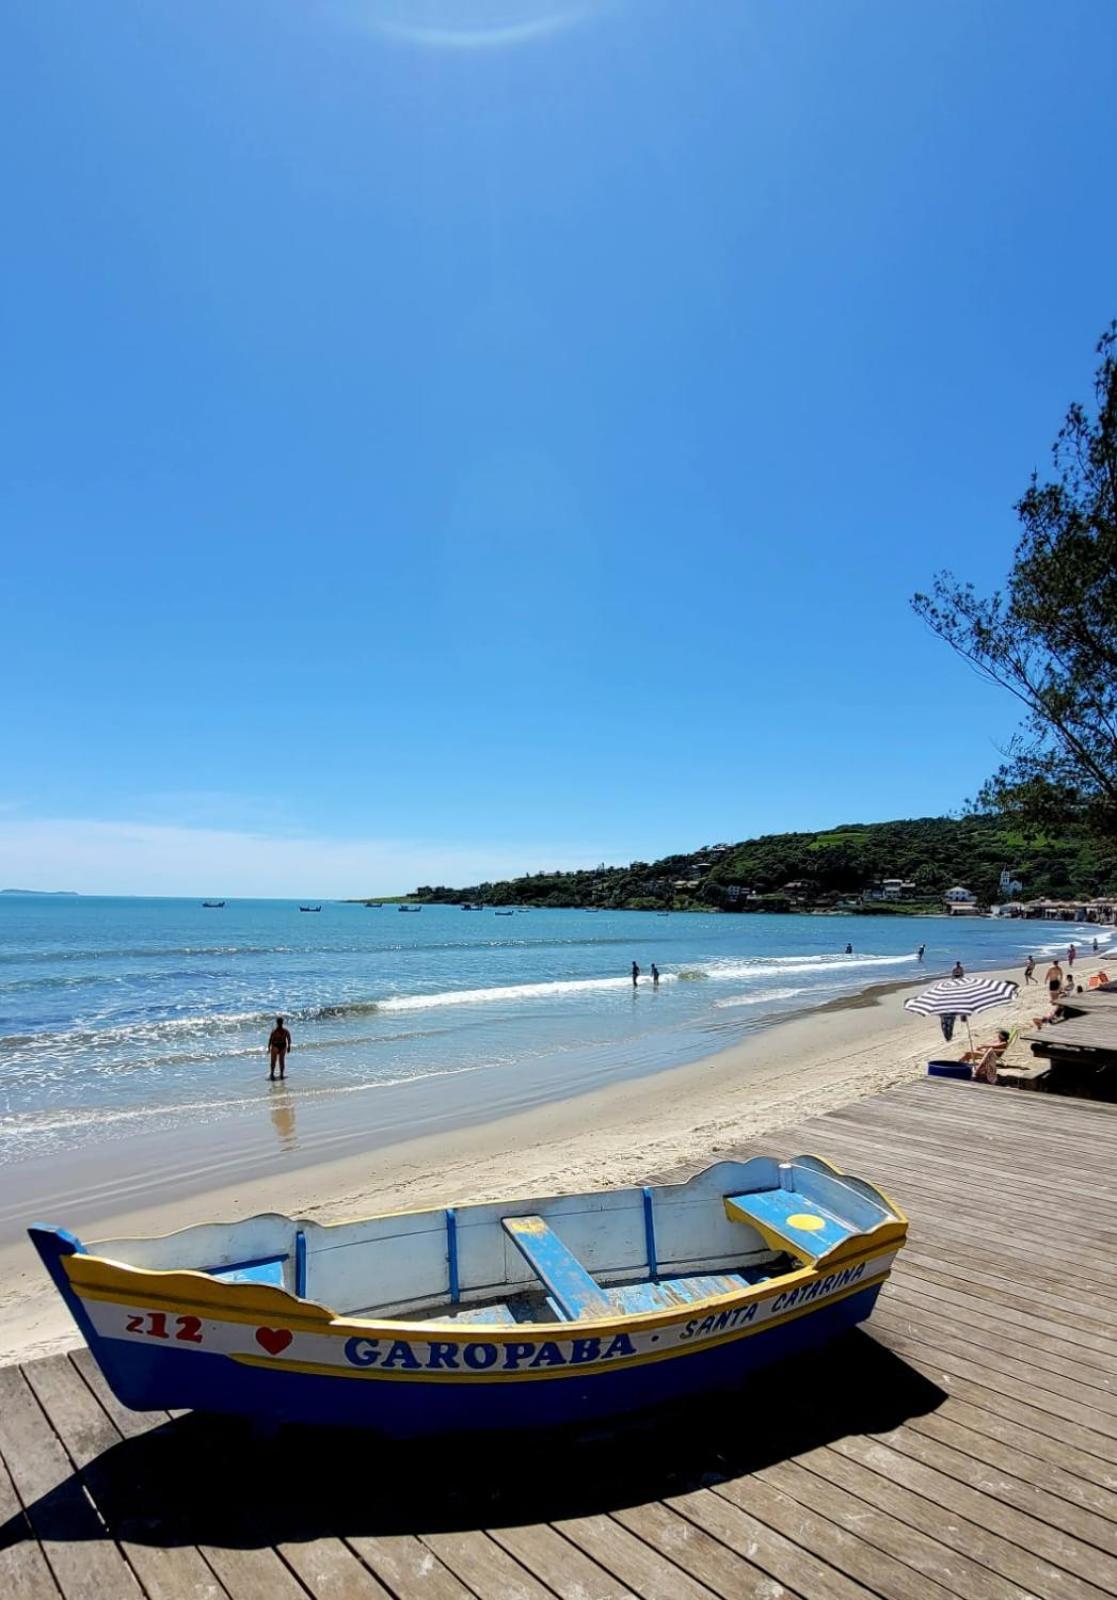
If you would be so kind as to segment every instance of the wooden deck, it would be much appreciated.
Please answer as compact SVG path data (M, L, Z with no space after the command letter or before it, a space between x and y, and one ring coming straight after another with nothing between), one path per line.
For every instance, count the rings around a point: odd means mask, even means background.
M883 1184L912 1215L912 1239L870 1325L827 1356L797 1365L740 1400L607 1438L523 1441L498 1451L384 1447L364 1437L291 1430L268 1442L237 1421L127 1413L106 1392L84 1354L0 1370L0 1595L5 1600L387 1600L782 1600L951 1600L1095 1600L1117 1589L1117 1107L950 1082L922 1082L860 1103L764 1141L784 1152L812 1149Z

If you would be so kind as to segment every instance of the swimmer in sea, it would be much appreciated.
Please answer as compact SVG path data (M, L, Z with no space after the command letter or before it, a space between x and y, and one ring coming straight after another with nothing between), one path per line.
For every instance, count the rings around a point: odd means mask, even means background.
M269 1080L274 1081L276 1077L276 1069L278 1065L278 1076L281 1080L285 1078L285 1058L292 1045L291 1035L286 1027L282 1016L277 1016L275 1025L269 1037L268 1046L270 1062Z

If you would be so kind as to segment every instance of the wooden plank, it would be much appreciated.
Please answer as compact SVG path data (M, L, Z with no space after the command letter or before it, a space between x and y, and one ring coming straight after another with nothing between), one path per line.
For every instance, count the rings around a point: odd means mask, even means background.
M977 1460L999 1469L1020 1476L1064 1500L1117 1524L1117 1495L1079 1477L1074 1470L1078 1452L1066 1451L1057 1442L1026 1435L1025 1430L954 1401L949 1406L927 1415L910 1419L907 1428L955 1447ZM890 1443L893 1435L881 1434L881 1442ZM1002 1424L998 1429L990 1427L990 1420ZM1003 1442L1007 1436L1013 1438L1013 1445ZM1035 1444L1035 1451L1025 1447Z
M1055 1432L1056 1423L1067 1429L1076 1429L1080 1448L1106 1461L1117 1462L1117 1426L1111 1418L1092 1411L1088 1404L1075 1402L1043 1389L1035 1389L1023 1378L1006 1374L992 1366L922 1340L899 1335L883 1323L874 1329L874 1339L901 1355L916 1354L933 1363L937 1381L941 1381L939 1375L952 1372L964 1377L977 1379L985 1388L1008 1399L1019 1400L1044 1418L1043 1425L1062 1438L1063 1432Z
M933 1580L833 1522L802 1503L777 1490L758 1476L731 1479L715 1485L715 1492L855 1581L866 1586L885 1600L949 1600L951 1592Z
M874 1435L879 1441L955 1479L960 1483L1033 1519L1054 1528L1085 1545L1092 1545L1107 1555L1113 1568L1106 1582L1112 1582L1117 1593L1117 1532L1111 1522L1069 1505L1043 1487L1029 1482L1018 1472L1011 1469L990 1468L958 1447L910 1428L903 1428L886 1435ZM1100 1576L1093 1576L1091 1581L1102 1582Z
M397 1600L476 1600L470 1592L424 1543L411 1534L348 1536L345 1541Z
M1045 1352L1065 1350L1059 1361L1078 1366L1088 1387L1105 1378L1107 1388L1117 1374L1117 1352L1105 1348L1106 1341L1099 1336L1088 1335L1089 1344L1067 1340L1064 1328L1043 1318L1015 1315L985 1302L945 1290L904 1271L896 1271L878 1301L876 1310L888 1309L900 1315L935 1325L946 1305L953 1326L970 1331L974 1343L994 1342L1001 1349L1011 1340Z
M983 1568L997 1579L1000 1593L1007 1584L1012 1594L1041 1595L1050 1600L1071 1590L1081 1599L1083 1588L1078 1581L993 1531L956 1514L903 1483L875 1469L870 1453L863 1460L862 1441L841 1440L831 1448L811 1453L810 1469L898 1522L912 1528L933 1531L935 1541L963 1559L966 1565L955 1569L954 1582L969 1583L973 1567ZM962 1586L957 1592L966 1598L972 1591Z
M907 1488L935 1508L943 1526L939 1535L945 1542L960 1537L960 1518L976 1530L975 1550L984 1550L987 1564L995 1558L1000 1569L1031 1592L1042 1594L1046 1600L1095 1600L1112 1590L1103 1574L1113 1565L1112 1558L1081 1545L1058 1530L1019 1513L886 1445L850 1436L834 1442L832 1449L870 1468L891 1485Z
M466 1531L424 1534L421 1541L481 1600L553 1600L553 1596L517 1559L482 1531Z
M60 1593L40 1544L24 1512L6 1468L0 1461L0 1542L0 1593L16 1600L60 1600Z
M711 1490L704 1489L668 1498L667 1504L735 1552L740 1553L806 1600L870 1600L876 1593L851 1579L793 1541Z
M251 1549L207 1543L199 1544L199 1549L233 1600L306 1600L306 1592L274 1550L265 1546Z
M68 1457L18 1367L0 1368L0 1453L59 1590L70 1600L141 1600L141 1587L115 1543L109 1538L84 1493Z
M607 1515L601 1514L559 1521L553 1525L584 1552L628 1586L643 1600L710 1600L713 1591L689 1576L673 1560L666 1558Z
M150 1600L222 1600L226 1592L193 1545L162 1544L151 1537L155 1531L144 1519L136 1519L135 1473L114 1463L110 1453L121 1445L120 1435L74 1366L65 1357L29 1364L23 1372L51 1426L80 1476L81 1483ZM132 1537L137 1520L142 1520L142 1540Z
M760 1477L775 1489L795 1499L919 1573L942 1590L968 1600L1019 1600L1020 1590L983 1564L941 1543L922 1528L935 1529L934 1507L927 1507L928 1520L922 1525L895 1513L874 1508L872 1499L860 1494L861 1484L840 1481L833 1473L835 1463L823 1449L791 1462L784 1462L762 1471Z
M1070 1362L1059 1363L1054 1355L1047 1357L1041 1350L1009 1339L976 1341L964 1333L954 1334L939 1326L930 1328L925 1318L905 1316L893 1306L886 1304L877 1306L873 1319L874 1328L888 1327L900 1337L933 1341L936 1351L951 1351L966 1359L977 1351L981 1365L1027 1379L1046 1392L1088 1404L1098 1417L1112 1417L1117 1428L1117 1395L1105 1387L1106 1376L1098 1373L1100 1384L1081 1377L1067 1376L1063 1368L1074 1365Z
M1071 1350L1093 1364L1097 1356L1110 1356L1112 1341L1104 1336L1076 1330L1065 1323L1023 1312L1003 1297L992 1297L983 1292L969 1293L962 1281L945 1275L913 1270L908 1263L901 1263L881 1300L886 1304L891 1293L926 1307L929 1320L963 1311L994 1319L1006 1329L1025 1327Z
M1069 1466L1076 1476L1107 1490L1117 1492L1117 1466L1078 1448L1081 1430L986 1388L978 1382L947 1371L913 1347L904 1357L906 1363L947 1391L952 1415L963 1405L971 1421L993 1435L1014 1444L1019 1443L1041 1458L1046 1451L1063 1453L1052 1457Z
M670 1508L658 1502L613 1512L614 1518L653 1548L685 1568L688 1574L725 1600L795 1600L793 1593L752 1563Z
M548 1525L537 1524L488 1529L490 1537L542 1581L561 1600L634 1600L635 1593Z
M301 1542L283 1541L276 1548L297 1578L316 1600L393 1600L390 1593L346 1545L336 1538L318 1538Z

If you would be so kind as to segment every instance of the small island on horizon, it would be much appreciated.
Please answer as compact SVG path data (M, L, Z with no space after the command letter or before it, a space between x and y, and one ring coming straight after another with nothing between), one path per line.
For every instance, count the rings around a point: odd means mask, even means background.
M48 891L19 888L5 888L0 890L0 894L5 895L49 897L78 897L79 891L60 890Z

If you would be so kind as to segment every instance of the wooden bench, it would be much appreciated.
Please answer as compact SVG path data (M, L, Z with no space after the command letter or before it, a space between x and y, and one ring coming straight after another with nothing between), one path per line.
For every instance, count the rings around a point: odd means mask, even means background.
M557 1316L564 1321L575 1321L581 1318L615 1314L616 1308L608 1296L543 1219L537 1216L504 1218L501 1225L548 1291L550 1302Z
M731 1221L745 1222L755 1228L773 1249L786 1250L809 1261L817 1261L860 1230L801 1194L792 1190L774 1189L724 1198L725 1213Z

